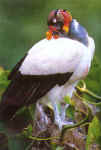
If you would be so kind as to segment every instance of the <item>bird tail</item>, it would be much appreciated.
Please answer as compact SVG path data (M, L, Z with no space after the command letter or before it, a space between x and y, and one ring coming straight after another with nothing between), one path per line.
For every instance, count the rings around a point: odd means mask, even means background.
M14 115L17 111L19 108L15 106L10 106L3 102L1 102L0 107L0 120L6 121L11 120L14 116Z

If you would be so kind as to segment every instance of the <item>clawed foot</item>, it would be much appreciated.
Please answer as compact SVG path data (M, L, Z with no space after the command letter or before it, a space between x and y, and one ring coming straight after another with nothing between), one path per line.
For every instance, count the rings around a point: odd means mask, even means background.
M62 120L61 117L57 120L55 120L55 123L59 128L61 131L63 127L65 125L73 125L73 122L71 121Z
M55 102L53 106L54 108L54 123L59 127L60 131L61 131L64 125L73 125L73 122L71 120L66 117L66 109L68 109L69 105L70 104L64 104L66 105L62 104L64 105L59 105ZM37 102L36 109L35 118L38 128L42 130L46 128L47 128L48 124L49 125L51 121L50 119L44 111L44 109L43 105L42 105L38 103Z
M62 127L65 125L73 125L73 122L68 120L67 121L66 114L66 110L69 106L69 104L64 105L66 106L61 106L60 111L59 110L57 105L55 105L55 109L54 113L55 117L55 124L60 128L58 129L62 130Z
M50 119L45 112L44 109L43 105L38 102L37 101L36 107L35 116L35 120L34 121L37 125L37 126L40 131L46 129L47 127L50 123L51 122Z

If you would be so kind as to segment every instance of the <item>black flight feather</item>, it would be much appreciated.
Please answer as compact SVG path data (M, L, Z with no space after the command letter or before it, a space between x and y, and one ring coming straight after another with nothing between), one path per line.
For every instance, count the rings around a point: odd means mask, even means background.
M15 66L15 67L11 73L8 78L12 81L11 82L8 87L4 93L2 97L2 100L0 104L0 119L4 120L8 120L11 119L18 109L24 106L29 106L29 105L37 102L37 100L44 96L48 91L56 85L63 85L68 81L72 74L72 72L60 74L42 75L23 75L19 72L19 68L21 65L23 61L26 56Z
M16 74L21 65L25 58L26 58L27 54L25 55L24 56L15 66L12 70L8 77L8 80L13 80L11 79L15 77L13 76L16 76Z

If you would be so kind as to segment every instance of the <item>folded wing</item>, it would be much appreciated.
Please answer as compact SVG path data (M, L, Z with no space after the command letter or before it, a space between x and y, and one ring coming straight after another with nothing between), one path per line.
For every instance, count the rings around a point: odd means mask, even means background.
M72 40L65 39L61 38L61 40L52 40L52 42L46 42L46 46L43 39L43 41L40 41L44 43L42 44L41 45L39 41L39 48L37 43L28 53L26 56L21 59L12 71L8 78L11 82L5 92L4 92L0 106L0 119L7 120L11 118L15 113L18 109L24 106L27 106L35 102L42 97L56 85L64 85L70 78L75 71L76 68L82 59L82 54L83 52L86 48L80 44L82 49L78 48L78 50L76 45L75 49L73 44L71 47L72 41ZM60 43L61 42L63 43L62 47ZM76 43L74 42L74 44L78 44ZM37 52L36 50L37 47Z

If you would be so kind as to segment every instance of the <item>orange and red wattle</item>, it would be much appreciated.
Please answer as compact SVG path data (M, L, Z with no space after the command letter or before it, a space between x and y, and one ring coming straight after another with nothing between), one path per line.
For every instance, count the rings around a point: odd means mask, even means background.
M57 31L56 27L52 26L48 26L49 30L52 32Z
M64 24L65 26L69 26L69 25L72 20L72 18L71 14L67 11L65 11L61 10L61 14L63 15L64 19Z
M48 30L50 31L46 32L46 36L47 40L49 40L53 37L55 39L56 39L60 36L56 35L53 35L53 32L57 32L57 31L56 27L52 26L47 27L50 29Z
M62 20L64 20L63 25L61 29L62 32L63 30L64 33L68 33L69 31L70 24L72 20L72 16L71 15L68 11L60 9L57 11L62 15L64 19ZM59 38L59 34L58 34L60 31L61 30L58 30L56 26L52 25L50 25L48 26L49 30L50 31L46 32L46 37L49 41L52 37L55 39ZM50 14L50 16L54 16L55 11L53 10ZM56 34L52 34L55 32Z

